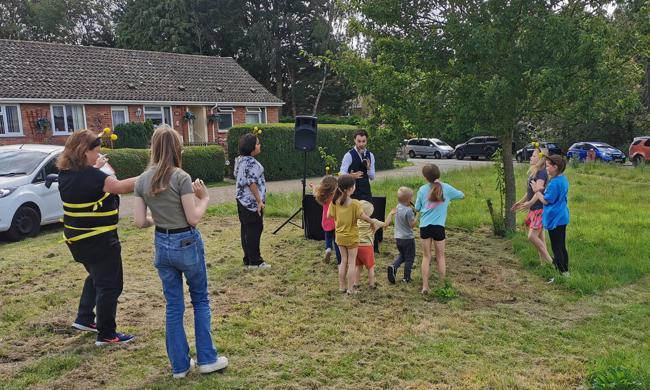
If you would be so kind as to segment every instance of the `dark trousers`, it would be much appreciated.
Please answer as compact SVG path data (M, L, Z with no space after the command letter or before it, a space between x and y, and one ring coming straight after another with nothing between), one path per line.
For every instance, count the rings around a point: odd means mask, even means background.
M241 243L244 254L244 258L243 259L244 265L258 265L264 262L260 252L260 241L263 228L263 215L258 215L257 211L251 211L246 208L238 201L237 201L238 214L241 226Z
M415 259L416 247L415 238L411 239L396 239L396 245L399 253L392 265L395 271L403 264L405 265L404 270L404 279L410 282L411 278L411 272L414 260Z
M92 310L96 309L96 322L98 333L98 338L113 338L116 331L116 313L118 298L123 290L123 272L120 245L112 245L105 250L96 254L92 261L82 263L89 274L85 281L80 299L76 323L86 325L95 322L95 315Z
M325 247L330 249L334 249L336 257L337 263L337 264L341 265L341 256L339 248L335 241L335 230L331 230L333 231L324 231L325 239Z
M566 225L562 225L548 231L551 243L552 250L554 255L554 263L557 269L561 272L568 272L568 268L569 258L568 253L566 247Z

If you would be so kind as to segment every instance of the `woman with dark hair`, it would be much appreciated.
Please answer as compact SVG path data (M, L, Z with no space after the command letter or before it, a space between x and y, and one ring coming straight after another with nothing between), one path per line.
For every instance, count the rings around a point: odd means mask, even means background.
M266 198L266 191L264 173L264 168L255 158L261 151L261 145L257 136L250 132L241 136L239 140L239 156L235 162L234 172L236 179L236 197L238 214L241 225L241 242L244 253L243 261L246 268L270 268L271 266L265 262L261 255L260 248L260 241L263 228L263 214Z
M99 170L106 162L106 158L100 155L101 138L87 129L75 132L68 137L64 150L56 163L60 171L58 180L60 196L64 207L64 239L75 261L82 263L88 273L80 300L77 317L72 326L79 330L97 332L96 345L130 342L135 336L116 332L116 316L117 302L123 287L123 275L120 243L117 232L119 198L116 194L132 193L137 177L119 180ZM96 308L96 321L92 310Z
M569 258L566 246L566 226L569 224L570 216L568 205L568 199L569 183L566 177L563 173L566 167L566 162L562 156L553 155L546 158L546 168L549 178L549 182L546 189L542 186L532 182L532 188L535 194L529 201L525 203L525 207L529 207L539 200L543 205L542 221L544 229L548 230L549 236L554 257L553 261L556 267L563 277L569 277L569 267L568 269ZM554 277L548 282L550 283L554 282Z

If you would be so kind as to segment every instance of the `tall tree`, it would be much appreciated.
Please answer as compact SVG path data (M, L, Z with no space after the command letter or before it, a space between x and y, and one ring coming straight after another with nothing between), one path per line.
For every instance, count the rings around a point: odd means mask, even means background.
M510 231L515 229L515 215L508 210L515 201L515 181L511 146L515 131L521 121L541 115L552 115L584 122L596 118L619 118L639 106L638 84L641 74L639 65L618 48L620 42L603 5L593 1L511 0L440 0L436 1L402 0L349 0L349 6L361 16L351 25L372 43L367 57L347 52L337 63L337 68L364 94L370 95L379 103L376 112L381 121L399 129L444 129L449 133L470 131L498 135L503 145L503 159L506 189L506 226Z

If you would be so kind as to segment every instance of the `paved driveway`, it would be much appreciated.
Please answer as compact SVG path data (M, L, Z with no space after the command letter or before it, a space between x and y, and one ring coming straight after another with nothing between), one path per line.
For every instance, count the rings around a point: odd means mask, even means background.
M462 169L471 166L483 166L490 163L489 161L480 161L448 159L435 160L433 159L409 159L414 165L402 168L382 171L378 171L376 177L378 179L401 176L409 176L420 175L422 167L426 164L433 163L437 164L443 173L451 170ZM231 184L232 185L209 188L210 200L210 205L234 201L235 185ZM267 182L267 192L271 193L298 192L302 190L300 178L289 180ZM131 216L133 212L133 195L121 195L120 212L121 217ZM319 177L307 178L307 182L317 182Z

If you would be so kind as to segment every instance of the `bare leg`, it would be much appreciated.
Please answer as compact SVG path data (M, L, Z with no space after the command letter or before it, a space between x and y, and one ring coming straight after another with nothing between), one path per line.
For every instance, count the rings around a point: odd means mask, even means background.
M340 251L341 255L341 262L338 267L339 281L339 290L344 291L346 290L346 276L347 270L348 252L348 248L343 246L339 246Z
M363 267L364 266L356 266L355 274L354 285L357 286L360 284L360 277Z
M544 236L543 229L529 229L528 236L529 241L534 245L538 252L540 258L540 262L546 261L552 263L552 259L546 247ZM542 237L540 239L540 232Z
M432 238L422 239L422 249L423 253L422 270L422 292L424 293L429 291L429 285L428 281L430 273L431 250L432 242Z
M446 270L445 247L445 240L440 241L434 241L435 250L436 254L437 268L439 276L439 281L443 282L446 276Z
M354 247L355 248L347 248L347 262L348 266L347 281L347 293L353 293L353 285L355 281L356 275L356 259L358 248Z
M374 288L375 286L375 268L373 265L368 271L368 283L371 288Z

